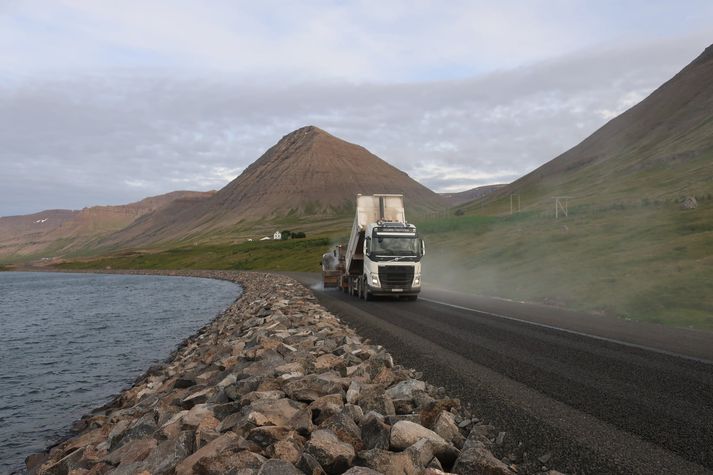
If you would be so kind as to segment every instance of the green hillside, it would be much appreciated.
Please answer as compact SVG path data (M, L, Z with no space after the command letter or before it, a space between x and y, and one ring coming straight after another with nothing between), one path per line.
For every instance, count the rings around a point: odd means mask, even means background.
M640 103L605 125L577 146L511 184L481 199L461 206L450 217L421 223L429 242L428 273L434 282L481 294L544 302L635 319L713 329L713 124L713 47L709 47L701 56ZM568 214L555 219L556 197L564 196ZM682 201L695 197L698 205L695 209L681 209ZM515 213L511 216L511 198Z

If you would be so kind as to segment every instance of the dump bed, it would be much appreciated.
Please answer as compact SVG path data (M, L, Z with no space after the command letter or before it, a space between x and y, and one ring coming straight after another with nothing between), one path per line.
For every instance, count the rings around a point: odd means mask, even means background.
M357 195L356 213L349 241L345 260L347 273L355 275L360 273L363 268L363 254L364 232L368 224L379 221L398 222L405 223L405 213L402 194L376 194L374 195Z

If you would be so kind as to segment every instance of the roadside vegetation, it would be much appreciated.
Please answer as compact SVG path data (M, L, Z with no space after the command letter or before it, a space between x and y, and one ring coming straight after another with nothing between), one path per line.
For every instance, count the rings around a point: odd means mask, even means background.
M643 200L638 203L618 203L593 207L570 202L569 216L555 220L553 210L530 211L511 215L487 215L469 214L428 219L416 223L427 242L428 253L425 259L425 283L485 295L545 303L625 318L697 328L713 329L713 199L700 195L697 209L681 210L678 201L661 201Z
M246 242L238 244L206 244L176 247L162 250L129 251L101 257L80 259L56 265L59 269L167 269L260 270L305 271L317 272L320 268L319 264L322 255L330 245L330 239L326 237Z

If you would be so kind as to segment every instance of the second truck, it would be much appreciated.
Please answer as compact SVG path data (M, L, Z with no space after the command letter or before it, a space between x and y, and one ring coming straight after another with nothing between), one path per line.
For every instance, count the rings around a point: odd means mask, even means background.
M373 296L397 296L412 300L416 300L421 289L421 260L425 254L425 246L423 240L419 237L415 226L406 222L403 195L397 194L376 194L374 195L357 195L356 212L351 234L347 246L338 246L334 251L323 256L323 274L325 287L335 286L352 295L368 300Z

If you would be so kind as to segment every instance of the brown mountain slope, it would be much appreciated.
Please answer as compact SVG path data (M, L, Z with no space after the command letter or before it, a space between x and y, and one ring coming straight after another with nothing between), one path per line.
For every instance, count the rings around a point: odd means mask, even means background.
M356 193L404 193L410 214L440 209L447 205L444 199L362 147L342 140L314 126L306 126L285 136L245 170L242 174L210 198L199 202L176 202L173 206L148 215L105 241L103 245L118 246L146 245L159 241L170 241L191 238L233 226L241 220L255 221L284 216L313 216L336 215L352 208Z
M504 184L495 184L493 185L486 185L473 188L465 191L453 193L440 193L441 196L448 202L450 206L456 206L478 199L482 198L491 193L507 185Z
M509 185L482 199L486 204L501 200L512 193L522 193L524 208L550 203L553 195L571 195L583 203L629 202L644 199L671 199L681 196L710 192L710 184L713 180L713 46L710 46L695 60L638 104L610 121L578 145Z
M0 259L18 260L24 257L51 257L90 246L99 239L125 227L138 218L168 205L176 200L211 196L214 192L177 191L166 194L147 198L131 204L114 206L98 206L76 210L48 210L30 215L5 217L0 218Z

